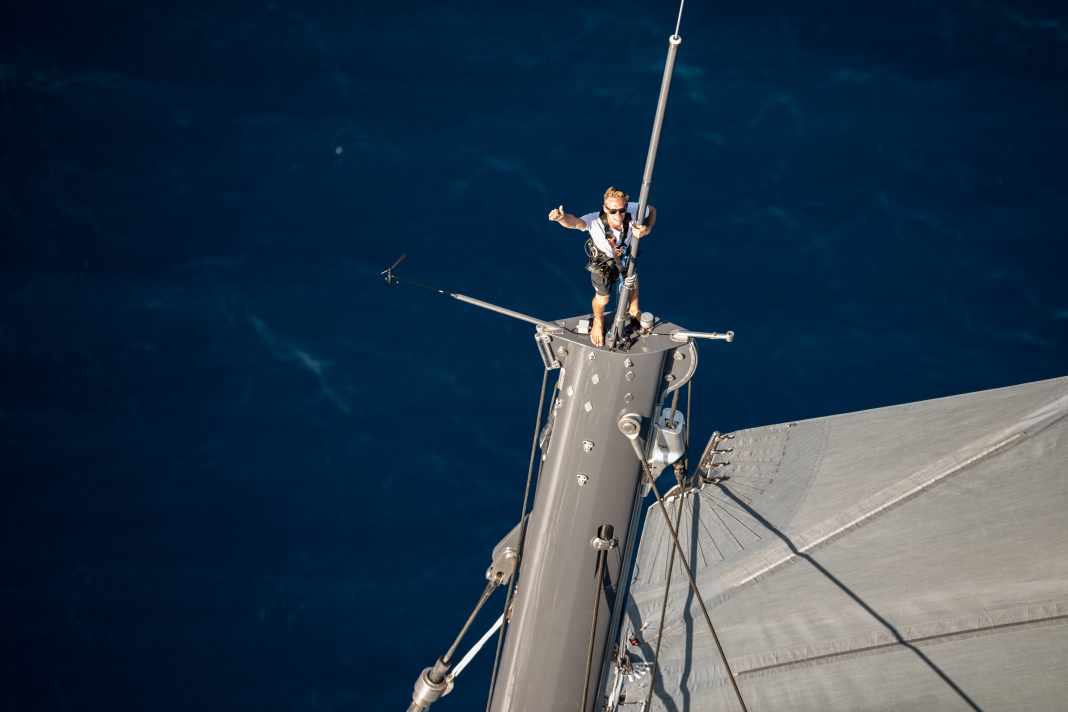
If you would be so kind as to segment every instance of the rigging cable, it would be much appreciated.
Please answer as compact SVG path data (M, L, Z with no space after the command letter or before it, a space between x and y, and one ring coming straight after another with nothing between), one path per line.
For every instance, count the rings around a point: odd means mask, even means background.
M593 658L595 646L600 603L604 581L608 547L608 542L614 533L612 525L607 523L599 526L596 535L591 544L598 543L597 549L594 582L594 610L592 620L586 665L584 689L579 707L579 712L585 712L589 696Z
M692 572L690 564L683 551L678 537L677 528L673 525L658 487L636 439L630 439L631 444L642 466L646 478L660 506L660 510L663 514L674 544L674 549L680 558L687 576L690 587L699 604L720 656L738 701L743 712L749 712L741 694L737 681L728 661L724 650L712 622L703 598Z
M685 424L685 444L688 451L690 442L691 420L692 392L693 379L691 378L687 383L686 421ZM684 468L688 473L688 454L683 457Z
M469 616L455 640L441 660L446 665L451 664L452 658L477 615L500 582L496 580L490 580L487 583L476 605Z
M651 669L650 684L643 709L648 710L651 702L651 698L654 691L665 620L675 558L675 552L673 548L667 569L664 596L662 602L656 643L653 658L653 665ZM687 384L685 436L685 442L688 449L690 439L692 396L692 378ZM678 506L675 516L675 527L677 531L680 524L685 492L680 492L677 500ZM676 472L680 488L685 482L684 478L688 472L688 456L684 455L682 462L683 466L682 474Z
M453 656L474 620L494 590L502 583L499 577L494 577L488 581L477 603L465 622L460 632L446 653L434 663L432 667L426 668L417 680L408 712L425 712L433 702L451 690L451 681L449 674ZM465 657L464 666L469 658Z
M413 286L475 306L533 324L548 332L554 332L566 330L562 325L548 322L529 315L459 293L452 292L406 278L404 283ZM390 266L378 274L384 278L387 285L396 286L402 283L396 276L395 270L408 256L404 254Z
M503 623L503 613L487 631L463 657L453 668L447 675L447 679L451 681L458 677L468 664Z
M651 702L651 698L654 690L658 665L667 605L675 559L675 552L673 548L670 558L666 575L665 591L661 609L657 637L653 659L653 666L651 670L650 683L643 709L648 710ZM680 524L683 502L683 498L680 493L675 519L676 530Z
M533 476L535 458L541 426L549 368L545 368L543 372L543 378L541 386L528 466L528 470L519 522L520 528L517 547L516 567L511 579L507 582L508 586L502 614L506 622L514 591L513 579L518 575L522 560L527 523L527 511ZM500 628L486 706L488 712L491 706L499 667L500 658L507 626L502 624Z

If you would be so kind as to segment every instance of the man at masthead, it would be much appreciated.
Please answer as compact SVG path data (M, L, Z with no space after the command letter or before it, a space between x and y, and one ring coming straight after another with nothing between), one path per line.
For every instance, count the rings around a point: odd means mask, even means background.
M604 310L610 299L611 290L625 269L632 241L643 237L649 234L655 222L656 212L654 206L647 206L645 220L640 224L631 224L637 221L638 204L629 200L629 196L623 191L610 186L605 192L600 212L586 214L580 218L565 212L562 205L549 212L548 219L570 229L587 231L589 235L586 246L588 260L587 264L595 294L592 300L593 318L590 334L592 345L599 347L604 343ZM628 307L628 312L633 319L639 318L638 287L635 283Z

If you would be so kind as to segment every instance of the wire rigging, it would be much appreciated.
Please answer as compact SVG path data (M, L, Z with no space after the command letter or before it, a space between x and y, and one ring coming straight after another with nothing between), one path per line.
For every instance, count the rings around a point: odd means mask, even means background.
M448 674L447 679L452 680L456 679L485 644L494 633L496 633L503 623L503 613L487 631L463 657L453 668Z
M661 607L657 636L653 657L653 664L650 674L650 683L643 709L648 710L655 687L656 677L658 670L660 652L675 559L675 551L673 547L667 567L664 595ZM687 390L685 424L685 442L688 448L690 441L692 402L692 391L693 379L687 382ZM680 524L684 500L684 493L680 492L677 502L674 525L677 532ZM688 471L688 455L684 455L682 462L682 473L676 472L680 487L685 484L683 478ZM678 390L672 406L673 410L677 403ZM681 4L680 6L680 21L681 19Z
M585 681L583 692L579 707L579 712L585 711L589 697L592 667L599 616L599 612L607 558L607 549L597 549L594 582L594 606L586 664ZM598 528L595 541L599 540L603 541L610 538L614 532L611 524L604 524Z
M666 504L636 441L630 440L641 463L646 478L656 498L672 538L674 546L674 551L678 554L692 591L699 604L705 620L712 636L740 706L743 712L749 712L741 693L737 681L728 661L718 635L712 622L703 598L692 572L690 563L683 551L678 536L677 529L673 524L666 508Z
M528 470L519 522L520 528L517 547L516 567L511 580L507 581L508 586L502 614L506 623L515 588L513 583L521 568L527 523L527 512L534 471L534 464L541 427L547 383L550 369L546 368L543 372L543 379L541 385L528 465ZM486 706L488 712L491 706L499 667L500 658L507 626L503 623L500 628Z
M667 604L670 591L672 574L675 561L675 549L672 550L667 569L666 577L665 590L660 613L658 630L650 678L650 683L643 708L648 711L655 686L665 620ZM678 505L675 518L675 527L678 528L681 518L683 500L681 495L677 501Z

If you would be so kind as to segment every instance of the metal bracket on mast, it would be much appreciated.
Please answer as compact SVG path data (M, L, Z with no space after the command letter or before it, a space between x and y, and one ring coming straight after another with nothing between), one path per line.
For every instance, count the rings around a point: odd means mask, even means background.
M685 417L681 411L665 408L660 416L653 425L649 444L640 436L642 417L635 413L628 413L619 418L617 425L620 431L630 442L637 456L652 477L659 475L666 467L676 463L686 452Z
M538 351L547 370L553 370L561 367L561 362L559 359L565 357L567 353L566 347L560 346L554 353L552 336L549 331L540 326L537 329L534 337Z

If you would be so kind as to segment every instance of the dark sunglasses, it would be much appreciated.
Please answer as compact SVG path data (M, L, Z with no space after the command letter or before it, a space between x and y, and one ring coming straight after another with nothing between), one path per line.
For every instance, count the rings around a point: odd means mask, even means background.
M606 214L613 215L619 214L627 212L627 208L615 209L611 209L605 206L603 209Z

